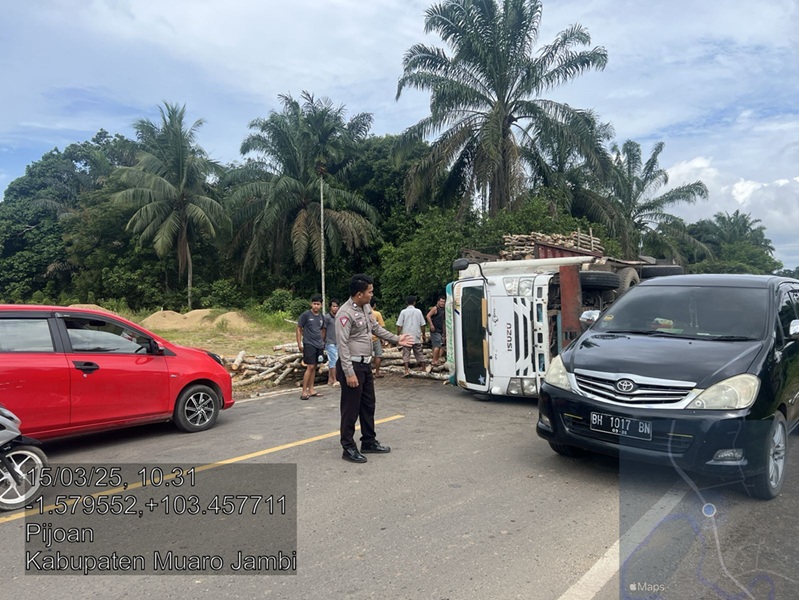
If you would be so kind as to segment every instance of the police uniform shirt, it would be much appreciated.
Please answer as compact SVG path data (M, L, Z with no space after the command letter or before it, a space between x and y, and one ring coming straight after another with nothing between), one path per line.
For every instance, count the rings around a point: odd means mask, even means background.
M395 345L399 343L399 336L393 334L379 325L375 319L369 304L359 307L350 299L341 306L336 316L336 332L339 349L339 362L346 377L355 375L353 367L353 358L372 356L372 334Z

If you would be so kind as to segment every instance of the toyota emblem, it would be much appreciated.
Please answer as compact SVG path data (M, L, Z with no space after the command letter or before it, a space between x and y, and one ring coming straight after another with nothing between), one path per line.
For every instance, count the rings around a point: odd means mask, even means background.
M630 393L634 391L637 387L634 381L627 379L620 379L615 383L616 390L622 393Z

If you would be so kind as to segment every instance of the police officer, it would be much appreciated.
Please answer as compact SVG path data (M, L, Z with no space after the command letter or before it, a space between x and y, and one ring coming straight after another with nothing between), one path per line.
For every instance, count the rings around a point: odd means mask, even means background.
M350 298L340 307L336 317L336 331L339 350L339 358L336 368L337 379L341 384L341 442L343 449L343 459L358 463L365 463L368 459L361 453L390 453L390 447L381 445L376 438L374 420L376 401L373 375L371 370L372 350L371 334L396 345L409 346L414 342L412 336L405 334L398 336L391 333L379 325L375 320L369 303L373 293L373 279L363 273L352 276L350 284ZM362 432L360 453L354 440L355 425L359 417Z

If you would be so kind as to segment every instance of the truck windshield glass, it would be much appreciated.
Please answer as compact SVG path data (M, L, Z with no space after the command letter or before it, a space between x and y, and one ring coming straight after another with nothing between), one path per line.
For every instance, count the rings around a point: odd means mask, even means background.
M597 331L647 335L658 334L724 341L754 340L763 338L767 319L768 293L766 289L757 288L658 286L656 287L635 287L602 315L592 328Z
M463 346L463 361L464 375L467 382L482 385L486 384L486 370L483 353L485 334L482 321L482 306L484 295L482 286L477 287L464 287L461 302L461 331Z

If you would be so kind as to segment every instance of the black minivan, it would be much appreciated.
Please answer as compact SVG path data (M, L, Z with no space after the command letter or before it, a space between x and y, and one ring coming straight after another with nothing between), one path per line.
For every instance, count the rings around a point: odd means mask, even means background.
M754 497L773 499L783 488L788 435L799 417L799 281L775 276L733 275L683 275L651 279L638 284L601 314L591 327L550 363L539 399L538 435L547 440L554 451L572 457L586 450L674 466L688 471L744 480Z

